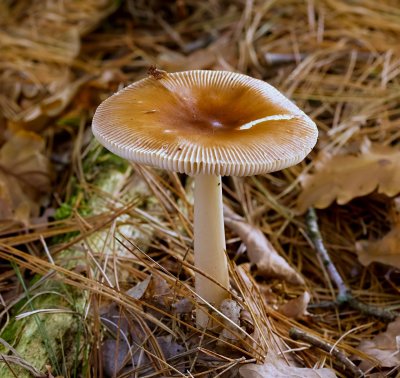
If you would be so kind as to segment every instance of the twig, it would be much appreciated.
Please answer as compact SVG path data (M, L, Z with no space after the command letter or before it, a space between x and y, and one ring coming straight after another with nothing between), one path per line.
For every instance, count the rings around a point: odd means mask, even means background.
M46 375L41 372L36 368L28 362L19 356L14 355L10 355L0 354L0 357L10 370L11 374L12 374L16 377L18 377L14 371L11 366L11 364L16 365L28 371L31 375L32 376L38 378L46 378Z
M345 354L336 347L329 343L303 331L297 328L292 327L289 332L289 336L294 340L298 340L303 341L323 350L332 355L339 361L347 368L351 371L354 376L359 377L363 377L364 375L363 371L358 368Z
M347 305L354 309L359 311L364 314L376 317L386 322L394 321L397 315L391 311L375 307L362 302L357 299L352 295L351 291L344 282L340 274L337 270L330 257L328 252L325 247L318 225L318 219L314 208L309 208L306 217L306 222L308 229L308 233L314 245L317 252L321 257L324 265L325 265L332 280L338 288L338 294L336 298L338 305Z

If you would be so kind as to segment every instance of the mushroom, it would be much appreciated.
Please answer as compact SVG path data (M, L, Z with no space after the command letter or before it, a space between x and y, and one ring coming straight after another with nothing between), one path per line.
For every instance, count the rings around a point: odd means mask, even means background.
M107 149L124 158L137 163L153 166L194 176L195 185L194 198L194 257L196 270L195 277L195 289L201 302L205 301L217 308L229 295L229 279L224 230L221 176L248 176L276 171L296 164L305 158L316 143L318 131L314 122L276 89L263 81L233 72L199 70L171 73L153 69L150 76L128 86L107 99L98 107L94 116L92 129L95 136ZM197 312L197 326L206 328L209 319L204 305Z

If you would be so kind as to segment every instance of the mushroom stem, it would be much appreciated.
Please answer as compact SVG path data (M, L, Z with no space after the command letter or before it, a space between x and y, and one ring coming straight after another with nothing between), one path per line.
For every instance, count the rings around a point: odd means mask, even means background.
M200 174L195 177L194 204L194 250L195 264L196 268L210 276L222 286L222 288L200 273L195 273L195 283L196 293L205 301L218 308L224 299L228 298L229 278L227 261L225 251L226 247L225 242L221 176ZM202 308L198 310L196 319L198 327L206 328L209 320L206 311L206 307L202 306Z

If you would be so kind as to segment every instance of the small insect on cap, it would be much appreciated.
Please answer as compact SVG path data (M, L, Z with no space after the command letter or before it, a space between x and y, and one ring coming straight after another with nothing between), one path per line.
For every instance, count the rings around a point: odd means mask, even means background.
M109 150L122 157L135 162L191 175L206 174L242 176L260 174L279 170L297 164L308 154L316 142L318 133L315 123L277 90L265 82L237 73L222 71L206 71L202 70L168 73L152 68L149 77L132 84L107 99L98 107L93 120L93 132L97 139Z

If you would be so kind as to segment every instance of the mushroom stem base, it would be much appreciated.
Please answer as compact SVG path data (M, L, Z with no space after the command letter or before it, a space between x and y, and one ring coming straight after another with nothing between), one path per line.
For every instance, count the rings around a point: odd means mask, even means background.
M196 293L205 301L218 308L223 300L229 297L229 278L227 260L225 250L226 248L225 241L221 177L216 175L196 175L195 180L194 201L195 205L194 212L194 248L195 264L196 268L205 273L219 283L221 287L200 273L196 272L195 279L195 283ZM199 308L196 315L197 326L201 328L210 327L206 304Z

